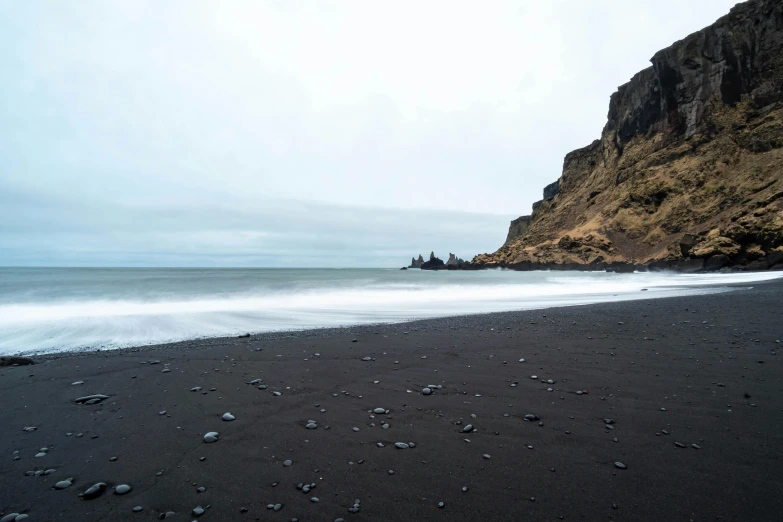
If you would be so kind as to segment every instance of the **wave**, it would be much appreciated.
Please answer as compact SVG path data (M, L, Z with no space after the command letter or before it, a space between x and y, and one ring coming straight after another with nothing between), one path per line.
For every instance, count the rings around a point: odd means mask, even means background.
M259 289L231 294L127 299L119 296L1 304L0 309L0 354L46 352L91 348L113 348L242 333L388 322L430 317L651 298L727 291L727 284L747 284L782 277L781 273L702 274L691 275L658 273L606 274L542 272L523 275L517 273L490 280L472 280L466 285L458 277L379 283L361 277L347 287L326 287L297 290L292 286L275 290Z

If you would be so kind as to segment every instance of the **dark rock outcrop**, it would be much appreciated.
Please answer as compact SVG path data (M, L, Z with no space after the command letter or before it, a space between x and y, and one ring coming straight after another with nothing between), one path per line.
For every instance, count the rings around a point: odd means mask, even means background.
M509 230L506 239L506 243L523 235L526 233L530 225L531 220L531 216L522 216L510 222Z
M412 258L410 266L407 268L420 268L424 264L424 260L421 254L420 254L418 258L419 259Z
M611 263L690 271L733 268L762 269L777 267L769 261L783 254L783 0L752 0L739 4L713 24L654 54L650 67L638 73L611 96L608 117L600 139L566 155L560 180L544 189L544 199L533 204L532 214L513 221L505 243L497 252L474 257L472 267L578 266L588 270ZM524 223L513 231L515 222Z
M6 366L23 365L32 365L36 362L32 359L27 357L13 356L0 356L0 367Z
M559 190L559 181L555 181L544 188L543 193L543 199L546 201L552 200L558 194Z
M423 270L437 270L445 268L445 263L434 255L434 252L431 252L429 260L423 263L420 268Z

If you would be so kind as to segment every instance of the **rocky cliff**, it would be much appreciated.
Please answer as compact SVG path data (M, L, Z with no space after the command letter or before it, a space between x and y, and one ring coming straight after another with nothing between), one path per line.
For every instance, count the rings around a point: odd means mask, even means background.
M655 54L648 68L638 73L610 97L608 119L599 140L566 155L561 178L544 189L544 199L534 204L532 214L512 222L506 242L496 253L475 256L472 267L503 266L520 269L553 266L592 268L628 264L696 270L738 266L760 269L783 265L783 0L752 0L738 5L710 26Z

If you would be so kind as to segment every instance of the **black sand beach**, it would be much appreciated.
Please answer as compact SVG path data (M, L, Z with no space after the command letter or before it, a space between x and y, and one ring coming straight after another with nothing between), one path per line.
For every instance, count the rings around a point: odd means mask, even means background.
M0 367L0 514L29 514L28 521L155 521L169 513L172 520L377 521L576 520L780 520L783 509L783 369L779 352L783 347L783 283L773 282L722 294L428 320L402 324L206 340L109 352L38 358L34 366ZM108 486L103 494L87 501L78 495L100 481ZM97 404L76 404L75 399L95 393L110 396ZM219 432L218 442L204 443L205 433ZM120 484L132 486L125 495L114 494ZM396 449L396 442L415 443L415 447ZM421 393L428 385L438 386L430 396ZM228 411L234 421L220 419Z

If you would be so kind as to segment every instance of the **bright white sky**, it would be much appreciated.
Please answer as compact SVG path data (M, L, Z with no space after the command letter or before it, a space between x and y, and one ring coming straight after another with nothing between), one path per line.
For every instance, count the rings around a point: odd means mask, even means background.
M528 212L545 185L559 178L563 155L600 137L612 91L648 64L652 54L728 13L734 0L680 0L354 1L59 1L0 1L0 264L113 265L400 266L415 254L455 252L463 258L494 250L503 243L509 220Z

